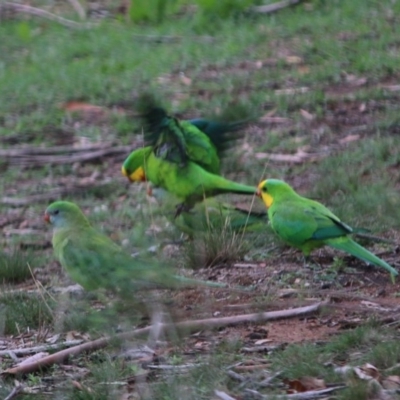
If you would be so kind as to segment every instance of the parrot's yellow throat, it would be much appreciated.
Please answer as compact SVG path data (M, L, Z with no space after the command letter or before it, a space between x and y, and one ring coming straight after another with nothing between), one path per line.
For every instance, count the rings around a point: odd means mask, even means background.
M266 207L270 207L273 203L273 198L266 190L266 180L263 180L258 186L257 195L262 198L263 202L265 203Z
M145 182L146 180L146 178L144 170L142 167L137 168L134 172L129 175L127 171L123 165L121 169L122 174L128 178L131 182Z

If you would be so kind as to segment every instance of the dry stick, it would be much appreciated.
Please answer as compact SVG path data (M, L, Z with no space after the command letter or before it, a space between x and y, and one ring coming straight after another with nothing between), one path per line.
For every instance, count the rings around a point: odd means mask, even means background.
M64 146L42 147L25 147L13 149L8 149L4 150L0 149L0 157L4 158L8 158L21 157L29 155L49 155L77 153L88 152L97 150L101 150L106 148L110 148L114 147L112 143L103 143L86 146L79 147L71 146ZM133 143L132 146L125 146L126 151L131 151L134 147L139 147L140 144Z
M274 374L258 383L255 384L259 387L263 387L263 388L271 386L271 382L275 379L281 375L282 375L283 371L279 371Z
M303 0L285 0L279 2L267 5L261 6L255 6L250 8L250 11L258 13L267 14L275 12L287 7L298 4Z
M222 391L216 390L214 390L214 393L219 399L224 400L237 400L226 393Z
M72 340L48 345L44 345L26 348L20 348L4 350L0 350L0 356L9 355L10 352L18 356L22 356L34 353L47 351L52 350L57 350L62 347L63 348L71 346L75 346L80 344L84 341L81 339Z
M48 155L29 156L21 157L14 157L9 159L9 165L20 165L38 166L52 164L52 165L63 164L72 164L78 162L85 162L89 161L109 155L114 154L125 154L130 151L131 147L129 146L120 146L116 147L112 147L95 151L87 152L73 155L63 154L58 156Z
M76 11L81 19L81 20L85 20L86 18L86 13L84 9L81 4L80 4L78 0L68 0L72 6Z
M229 370L228 369L227 374L231 379L241 382L243 382L247 380L247 378L242 375L239 374L231 370Z
M19 384L17 384L12 390L10 393L4 400L10 400L16 397L23 391L24 387L23 385Z
M208 42L214 42L215 38L211 36L165 36L151 35L135 34L132 36L139 39L142 41L148 41L157 43L174 42L178 42L184 39L188 39L188 38L193 41Z
M212 318L200 320L183 321L176 324L160 324L160 330L165 331L171 329L182 332L188 333L207 328L217 328L245 323L253 322L257 323L263 321L302 316L317 311L320 307L328 304L328 301L323 301L312 305L293 309L251 314L219 318ZM153 329L151 325L148 327L118 334L112 337L106 337L102 338L63 350L43 358L33 363L7 369L1 374L26 374L51 365L62 362L70 356L79 354L85 351L94 351L104 347L114 339L126 340L147 334Z
M58 188L47 192L42 194L32 195L24 198L20 198L6 197L0 198L0 204L15 206L24 206L32 204L32 203L41 202L52 200L55 200L64 195L73 193L78 192L82 190L86 190L89 188L106 186L112 182L109 178L103 181L98 183L94 182L91 184L71 186L67 186L62 188Z
M86 29L94 27L95 25L91 23L82 24L71 20L68 20L44 10L26 5L15 3L8 2L4 2L0 4L0 12L2 7L11 9L17 12L24 13L45 18L61 24L67 27L71 28L82 29Z
M250 389L245 389L245 392L252 395L254 398L262 400L267 400L271 399L276 400L282 399L283 400L304 400L315 399L323 396L334 391L342 389L347 386L342 385L328 388L321 390L317 390L309 391L301 393L288 394L284 395L264 395L254 390Z

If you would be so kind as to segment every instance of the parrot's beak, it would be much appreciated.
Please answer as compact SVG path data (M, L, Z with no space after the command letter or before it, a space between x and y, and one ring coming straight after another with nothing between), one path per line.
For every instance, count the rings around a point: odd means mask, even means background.
M46 214L45 212L44 217L45 222L50 223L50 216L47 212Z
M256 195L261 198L262 196L261 195L261 191L259 187L256 192Z

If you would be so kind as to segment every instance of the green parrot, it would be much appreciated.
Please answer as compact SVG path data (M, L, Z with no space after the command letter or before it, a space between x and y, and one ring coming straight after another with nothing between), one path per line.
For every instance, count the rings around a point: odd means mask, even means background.
M228 285L215 282L196 280L173 274L168 266L159 264L149 260L139 260L124 252L119 246L106 236L96 231L90 224L88 220L77 205L71 202L63 201L57 201L48 206L45 212L45 220L53 225L53 235L52 242L55 255L69 275L71 279L81 285L84 289L89 291L101 288L110 289L116 291L121 290L125 293L134 289L161 287L168 288L186 286L193 286L228 287Z
M262 199L268 209L268 214L272 229L288 244L301 250L307 258L314 249L326 245L348 253L368 263L385 268L393 277L398 275L397 271L391 266L355 242L350 235L355 231L343 222L328 209L320 203L298 195L288 184L283 181L275 179L268 179L261 182L258 186L258 194Z
M263 211L250 210L240 208L228 203L220 201L214 198L208 198L203 201L196 204L190 212L180 214L177 218L173 218L171 213L166 213L166 217L181 231L192 237L199 233L203 233L213 229L218 229L226 227L232 231L241 232L239 231L253 232L263 230L267 221L267 214ZM151 193L163 209L169 209L171 204L176 204L176 197L160 188L154 188Z
M145 139L150 145L132 152L124 162L122 168L122 173L131 181L149 181L154 185L162 188L175 195L181 202L177 208L176 217L183 211L188 211L198 202L205 198L227 193L254 195L256 191L254 187L234 182L220 176L220 156L229 146L232 141L238 138L237 131L245 122L226 123L201 119L189 121L181 121L174 117L168 115L165 110L158 106L153 98L144 96L140 108L145 127Z

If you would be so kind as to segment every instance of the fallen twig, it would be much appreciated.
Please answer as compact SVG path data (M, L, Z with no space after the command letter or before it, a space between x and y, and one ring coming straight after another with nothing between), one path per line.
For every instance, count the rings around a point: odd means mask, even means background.
M260 352L265 353L265 352L269 353L273 351L279 350L286 345L282 343L283 344L273 345L264 345L252 347L243 347L242 350L243 352L248 353L258 353Z
M86 23L84 24L69 20L51 13L45 10L41 9L18 3L2 2L0 5L0 13L2 8L11 10L22 13L28 14L45 18L52 21L57 22L69 28L82 29L87 29L96 26L95 24L91 23Z
M81 4L80 4L78 0L68 0L72 6L76 11L81 19L81 20L85 20L86 18L86 14L85 10Z
M0 157L7 159L8 158L20 157L33 155L42 155L71 154L85 152L89 152L113 147L113 143L104 143L103 143L86 146L64 146L42 147L33 147L33 146L17 148L0 149ZM131 150L136 146L134 145L132 146L126 146Z
M279 371L265 379L258 383L257 384L258 387L267 387L271 386L271 382L275 379L281 375L282 375L283 371Z
M228 369L227 374L231 379L241 382L242 382L246 381L246 377L235 372L231 370L229 370Z
M273 13L282 9L290 6L299 4L302 0L284 0L279 2L267 5L259 6L254 6L249 9L252 12L260 13L265 14Z
M162 365L148 364L145 368L156 370L161 370L180 371L185 371L192 368L196 368L201 366L205 364L203 363L199 363L197 364L191 363L187 364L181 365Z
M9 394L4 400L10 400L14 398L20 394L23 391L24 387L24 386L18 383L12 390Z
M214 393L219 399L224 400L237 400L226 393L222 391L216 390L214 390Z
M4 154L4 155L1 154L9 165L13 165L24 166L29 165L30 167L47 165L70 164L78 162L85 162L94 160L106 156L114 154L121 154L128 155L133 146L115 146L113 147L103 148L98 150L85 152L81 151L77 154L44 155L40 154L35 155L31 154L18 155L15 153L11 155L12 150L8 151L8 155Z
M80 339L81 340L72 340L53 344L37 346L33 347L25 348L21 348L2 350L0 352L0 356L9 355L10 351L15 355L20 356L51 350L56 350L62 348L74 346L81 344L84 341Z
M256 153L255 158L260 160L267 159L270 161L298 164L308 162L315 162L328 155L326 154L317 154L307 153L303 151L299 150L294 154L283 154L261 153Z
M327 300L308 306L291 309L260 313L249 314L227 317L185 321L174 324L159 324L161 331L166 331L172 328L176 332L187 333L204 329L209 329L235 325L252 322L256 323L261 321L274 320L284 318L296 317L316 312L322 306L328 304ZM152 331L152 326L148 327L118 334L112 337L105 337L60 351L43 358L37 362L21 366L10 368L2 372L2 374L25 374L33 372L45 367L62 362L70 356L76 355L86 351L94 351L104 347L112 341L116 339L125 340L148 334Z
M148 41L157 43L174 42L178 42L184 39L190 38L193 41L197 41L209 43L215 41L215 38L211 36L176 36L168 36L152 35L134 34L133 36L136 38L140 39L140 41Z
M286 400L305 400L314 399L325 396L325 395L334 391L342 389L347 386L341 385L320 390L306 391L306 392L290 394L282 395L264 395L255 390L249 389L245 389L246 393L250 394L257 399L264 400L274 399L275 400L283 399Z
M52 200L56 200L66 194L70 194L85 190L89 188L106 186L114 181L110 179L99 182L94 181L89 183L67 186L51 190L45 193L33 195L23 198L4 197L0 199L0 204L3 204L13 206L24 206L40 202L43 202Z

